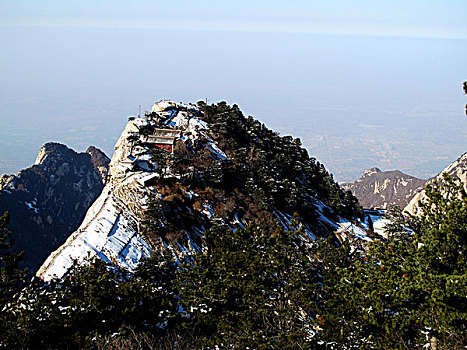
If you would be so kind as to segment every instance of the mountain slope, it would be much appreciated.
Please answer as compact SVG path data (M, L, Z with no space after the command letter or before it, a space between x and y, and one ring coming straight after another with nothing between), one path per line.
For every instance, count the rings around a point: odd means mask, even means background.
M104 153L94 147L90 147L86 153L77 153L64 145L56 143L46 143L39 152L34 165L21 171L15 175L1 175L0 180L0 212L9 211L11 215L10 229L15 243L14 247L16 251L26 251L23 266L28 267L32 273L36 270L52 250L56 249L78 226L82 220L88 208L101 192L109 160Z
M444 183L443 176L444 173L460 180L464 185L464 187L467 191L467 153L465 153L456 160L449 165L441 172L435 177L429 180L427 183L431 183L434 181L441 183ZM419 209L418 202L426 199L426 196L424 188L415 194L407 205L404 210L405 211L413 215L417 215L419 213Z
M141 258L156 250L168 249L181 261L207 244L202 232L214 225L242 226L251 221L281 224L287 227L295 212L299 214L308 239L335 234L344 238L347 234L365 238L365 230L350 224L349 220L362 215L356 198L341 189L324 168L301 147L300 141L289 136L281 137L251 117L245 118L236 105L231 107L224 103L209 106L202 103L187 105L170 101L159 101L145 119L131 117L115 147L115 152L110 163L108 181L101 195L91 207L79 229L71 235L67 242L50 256L38 272L38 276L46 280L66 273L75 259L82 260L89 256L96 256L121 268L132 270Z
M393 171L387 171L383 172L377 168L373 168L366 171L362 174L361 178L351 183L345 183L341 185L344 189L349 190L357 197L361 205L366 208L379 208L386 209L389 204L396 204L402 208L405 207L410 200L418 190L424 187L426 180L420 179L403 173L397 170Z

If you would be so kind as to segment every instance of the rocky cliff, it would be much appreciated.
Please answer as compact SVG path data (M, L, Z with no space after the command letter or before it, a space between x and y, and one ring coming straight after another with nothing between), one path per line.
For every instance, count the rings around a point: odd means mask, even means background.
M251 117L245 118L236 105L231 107L223 103L211 106L176 103L172 101L159 101L145 118L131 118L115 146L115 152L111 160L105 188L89 210L81 225L62 246L50 255L38 272L39 277L46 280L64 275L75 261L82 261L90 257L97 257L121 269L132 270L142 258L162 249L169 249L179 261L204 248L206 244L203 232L211 226L226 224L233 228L254 221L270 222L288 227L293 218L294 213L298 213L306 235L303 239L312 239L317 235L335 235L340 239L367 239L364 221L356 225L349 219L357 219L359 208L356 199L349 193L344 193L321 165L300 146L300 141L289 136L281 137Z
M455 161L449 165L440 173L434 178L430 179L428 183L435 181L441 183L443 182L443 173L444 173L460 180L464 185L464 187L467 191L467 153L465 153ZM419 208L418 203L426 198L424 187L415 194L405 208L404 211L413 215L419 214Z
M357 197L361 205L366 208L377 208L386 209L389 204L395 204L404 208L415 194L424 187L426 180L417 178L403 173L397 170L393 171L382 171L377 168L373 168L366 171L362 174L361 178L351 183L346 183L341 185L344 189L349 190Z
M34 272L51 252L62 244L65 240L80 224L87 210L100 193L104 186L104 181L109 161L103 152L94 147L90 147L87 152L78 153L59 143L47 143L40 150L33 166L23 170L15 175L1 175L0 180L0 212L9 211L11 215L10 229L15 242L14 250L26 252L23 265L29 268L30 272Z

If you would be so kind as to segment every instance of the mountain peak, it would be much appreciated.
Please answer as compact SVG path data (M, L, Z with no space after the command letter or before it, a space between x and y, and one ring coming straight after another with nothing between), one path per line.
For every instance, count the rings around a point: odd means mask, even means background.
M60 143L52 142L48 142L43 145L40 150L38 154L34 163L34 165L38 165L42 164L49 154L53 154L53 155L61 157L62 156L69 156L73 154L77 154L75 151L69 148L65 145Z
M360 177L363 178L368 177L373 175L377 173L381 173L382 172L379 168L375 167L372 168L367 170L363 172L362 176Z
M366 208L387 208L389 204L395 204L404 207L418 190L424 186L426 180L416 178L403 173L398 170L386 171L381 171L377 166L363 172L363 174L360 179L351 183L342 184L343 188L351 191L358 198L360 203Z
M0 176L0 213L7 210L11 213L11 220L10 225L15 244L15 249L25 251L25 259L22 263L32 271L36 270L48 255L51 249L56 249L80 224L88 208L100 193L104 185L107 164L103 153L96 148L92 148L93 155L85 153L78 153L62 144L50 142L43 145L40 150L33 166L19 171L16 175Z
M349 219L361 216L361 210L355 198L349 193L343 192L321 165L290 136L280 136L252 117L245 117L239 109L224 102L208 105L203 102L196 104L186 104L160 100L144 118L130 118L115 146L115 151L110 162L106 184L100 196L91 207L78 230L71 235L62 247L50 255L36 275L44 279L63 276L74 262L95 255L124 269L133 270L143 257L168 248L179 262L207 245L203 233L214 225L222 224L231 227L244 226L251 222L260 222L288 226L295 212L299 215L307 239L335 234L336 240L354 232L349 233ZM358 237L367 237L363 228ZM330 196L337 191L340 195Z

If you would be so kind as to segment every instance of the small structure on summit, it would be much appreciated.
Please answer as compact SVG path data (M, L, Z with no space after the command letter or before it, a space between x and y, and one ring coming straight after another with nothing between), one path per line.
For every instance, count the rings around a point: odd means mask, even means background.
M140 140L150 147L158 147L163 149L173 154L174 145L177 138L180 138L181 134L181 130L171 129L155 129L151 135L145 136Z
M157 147L161 148L171 153L173 153L175 143L177 139L181 138L182 132L180 125L175 125L177 124L171 121L177 116L179 112L186 110L186 107L178 104L172 101L162 100L155 103L152 108L150 113L145 113L145 117L149 124L155 127L150 134L143 135L140 139L143 143L152 148Z
M173 101L166 100L162 100L160 101L155 103L152 108L151 111L152 112L159 112L168 111L174 109L175 109L179 106Z

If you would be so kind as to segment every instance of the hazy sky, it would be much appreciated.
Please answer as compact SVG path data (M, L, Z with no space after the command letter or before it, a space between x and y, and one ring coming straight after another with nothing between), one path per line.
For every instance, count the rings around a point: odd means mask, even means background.
M153 102L165 98L188 102L204 99L237 103L246 114L250 114L282 133L301 137L305 146L334 173L338 180L352 180L369 167L378 166L385 170L397 168L417 176L427 177L436 173L467 150L467 118L463 113L467 99L462 95L461 82L467 78L467 1L374 1L131 1L42 1L0 0L0 173L11 173L31 165L41 145L48 141L59 141L81 152L92 144L101 148L110 156L128 115L137 113L139 103L148 110Z

